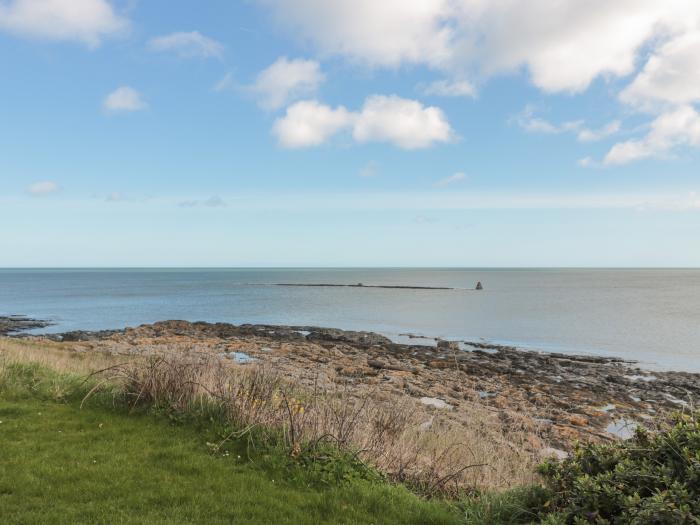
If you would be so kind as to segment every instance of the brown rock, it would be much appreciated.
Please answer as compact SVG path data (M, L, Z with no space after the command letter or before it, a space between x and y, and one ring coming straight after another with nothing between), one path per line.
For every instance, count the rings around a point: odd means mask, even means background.
M581 416L575 414L570 416L569 416L568 420L570 424L571 424L575 426L588 426L588 420L586 419Z
M431 368L444 369L449 368L454 366L454 364L446 360L433 360L428 363L428 364Z
M369 366L377 369L381 369L386 368L387 364L383 361L376 359L368 359L367 362Z

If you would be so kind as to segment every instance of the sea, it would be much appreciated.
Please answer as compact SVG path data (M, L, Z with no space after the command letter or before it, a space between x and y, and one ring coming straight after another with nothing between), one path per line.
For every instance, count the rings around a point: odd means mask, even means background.
M526 350L620 357L639 362L643 368L700 372L700 269L503 269L481 268L304 268L150 269L0 269L0 315L23 314L55 323L37 332L112 329L171 319L218 322L317 326L378 332L400 342L408 341L408 334L448 339L513 345ZM281 284L364 284L351 287L277 286ZM447 287L452 289L376 288L372 286L406 286ZM477 281L484 285L481 291L474 290Z

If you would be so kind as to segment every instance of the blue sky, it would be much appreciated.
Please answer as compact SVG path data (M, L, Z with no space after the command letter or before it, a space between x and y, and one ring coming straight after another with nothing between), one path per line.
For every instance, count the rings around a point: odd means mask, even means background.
M700 266L700 8L695 1L597 0L485 2L481 0L310 0L208 1L0 0L0 224L4 224L0 266Z

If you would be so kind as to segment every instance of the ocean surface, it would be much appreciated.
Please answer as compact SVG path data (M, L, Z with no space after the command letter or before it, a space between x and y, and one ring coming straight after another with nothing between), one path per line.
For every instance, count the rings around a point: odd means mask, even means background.
M129 269L0 269L0 315L23 314L57 323L41 332L119 328L169 319L317 326L380 332L400 341L405 333L453 339L513 344L526 349L616 356L640 361L646 367L700 372L700 270L666 269ZM324 283L378 285L445 286L455 290L423 290L345 287L280 287L275 283ZM483 282L484 291L473 291L476 281Z

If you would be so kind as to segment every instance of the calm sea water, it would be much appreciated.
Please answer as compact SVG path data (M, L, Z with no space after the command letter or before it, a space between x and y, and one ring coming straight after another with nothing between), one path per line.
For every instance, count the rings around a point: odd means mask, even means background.
M0 269L0 315L23 314L54 321L56 325L44 331L117 328L170 319L321 326L376 331L395 337L406 332L450 338L508 343L539 350L619 356L637 360L651 367L700 371L700 270L450 269L160 269L30 270ZM320 288L271 286L275 283L358 283L382 285L449 286L458 290L407 290L368 288ZM486 289L478 293L470 289L480 280Z

